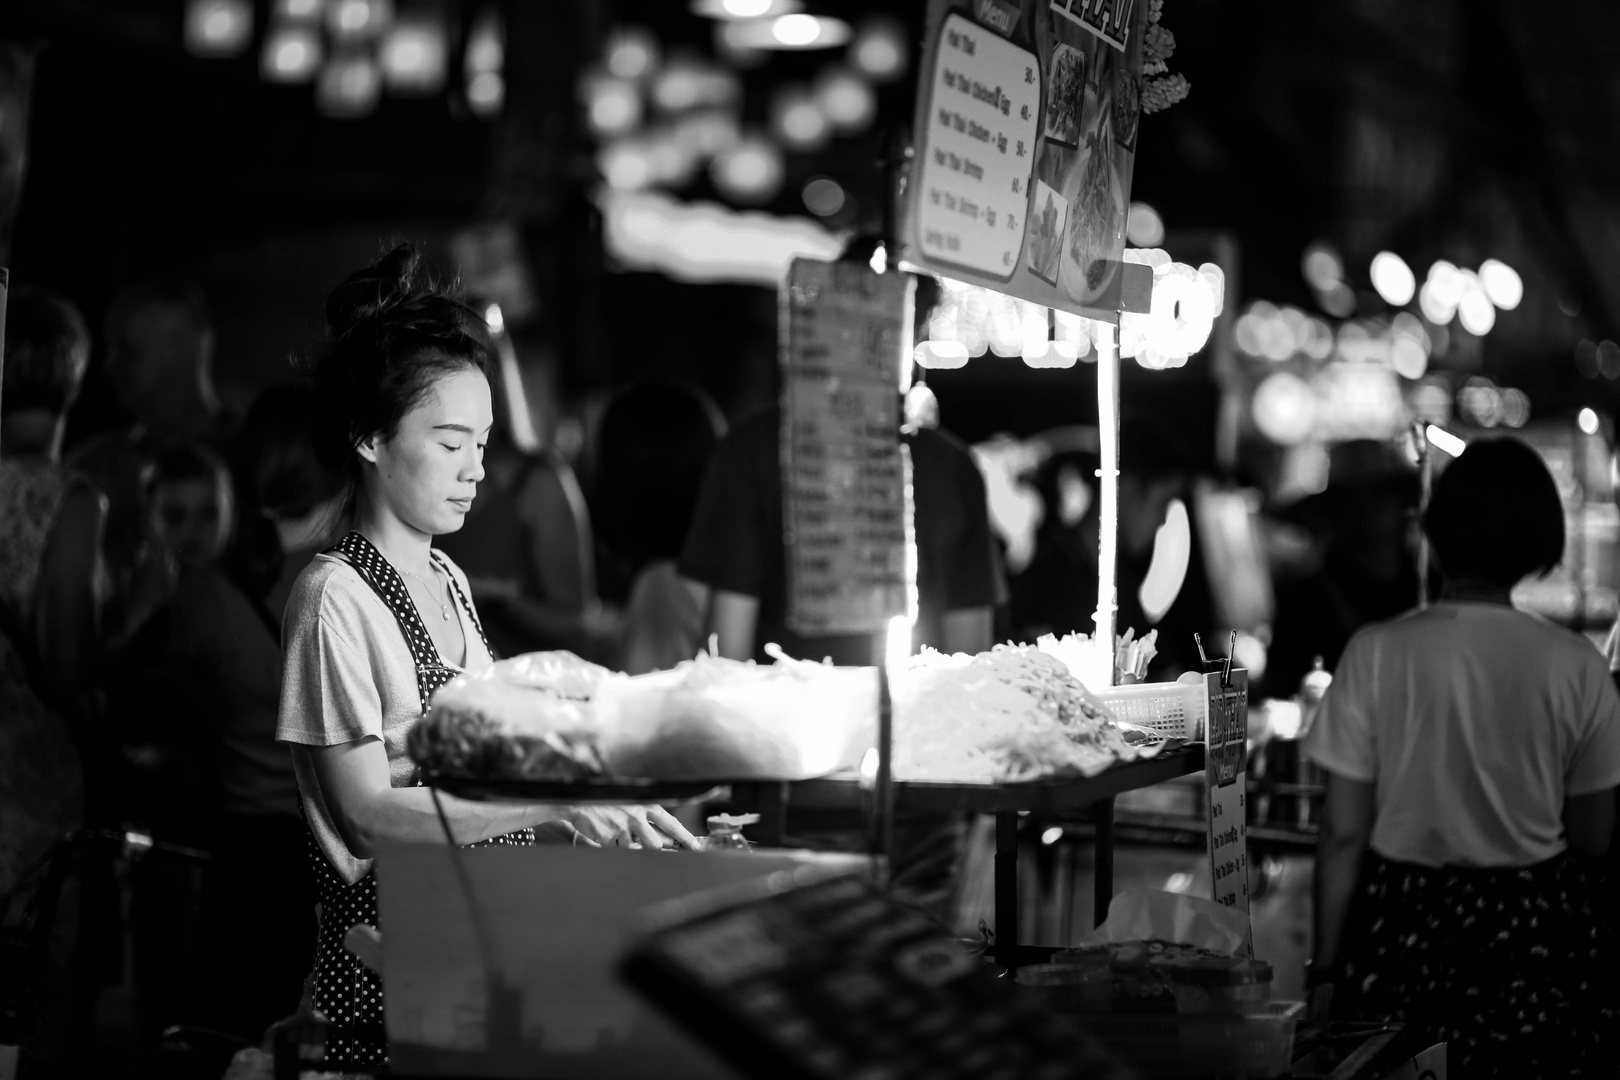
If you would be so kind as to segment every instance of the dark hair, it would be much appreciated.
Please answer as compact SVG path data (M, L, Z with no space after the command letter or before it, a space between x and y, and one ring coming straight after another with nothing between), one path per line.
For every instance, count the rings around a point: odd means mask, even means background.
M602 544L634 573L650 561L675 558L684 543L707 462L725 431L724 415L705 392L693 384L673 380L658 380L632 386L615 394L604 412L598 432L597 527Z
M104 345L109 364L116 366L136 343L133 334L137 313L155 307L166 307L183 312L196 333L210 333L214 326L202 291L193 282L178 278L157 278L134 282L119 289L110 302L105 320Z
M221 523L221 542L227 539L234 526L235 494L231 475L224 461L214 450L199 442L182 442L160 446L151 453L140 470L139 479L142 502L149 511L158 486L166 484L203 481L213 484L220 501Z
M9 412L43 408L57 414L64 413L76 397L87 366L90 343L87 327L79 311L71 302L57 294L27 286L19 286L11 292L5 319L3 384L0 388L0 409Z
M1550 572L1562 559L1565 543L1565 526L1562 502L1554 480L1536 451L1513 437L1475 441L1441 474L1424 518L1424 526L1434 548L1442 573L1451 581L1474 581L1509 587L1530 574Z
M314 420L314 445L320 463L342 476L352 498L360 476L357 444L371 436L392 437L404 416L423 400L439 377L470 368L488 375L489 343L485 323L448 287L442 287L424 271L421 254L413 246L400 244L373 264L349 276L329 293L325 308L326 342L310 367L314 376L317 408Z
M301 518L340 492L342 476L324 466L315 453L315 417L319 395L308 386L285 385L268 388L256 398L244 422L240 438L238 458L243 495L255 509L276 518Z

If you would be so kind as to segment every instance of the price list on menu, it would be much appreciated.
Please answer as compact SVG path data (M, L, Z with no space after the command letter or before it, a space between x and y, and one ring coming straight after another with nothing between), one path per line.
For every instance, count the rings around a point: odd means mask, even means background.
M922 251L932 259L967 267L989 276L1007 278L1015 272L1026 226L1025 215L1036 157L1041 89L1040 66L1034 54L954 13L945 19L935 64L922 160L919 164L918 235Z
M906 609L905 554L905 494L899 433L898 378L902 357L909 353L914 283L909 274L877 274L863 264L794 260L782 296L784 522L788 553L789 625L802 634L849 634L875 632Z
M1213 900L1249 915L1246 794L1247 790L1248 696L1248 671L1235 668L1224 684L1220 672L1204 674L1208 705L1206 720L1206 792L1208 803L1208 852L1212 870Z

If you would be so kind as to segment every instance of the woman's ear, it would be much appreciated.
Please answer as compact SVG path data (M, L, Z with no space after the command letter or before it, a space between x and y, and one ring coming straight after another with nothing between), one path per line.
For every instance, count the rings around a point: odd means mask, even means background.
M373 464L377 464L376 436L369 436L358 441L355 445L356 453L364 460Z

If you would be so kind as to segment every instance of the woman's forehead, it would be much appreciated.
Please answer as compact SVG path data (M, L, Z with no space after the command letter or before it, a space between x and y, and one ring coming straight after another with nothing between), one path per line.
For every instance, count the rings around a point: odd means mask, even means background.
M482 429L489 426L493 419L492 396L487 378L477 369L464 369L443 375L435 381L412 412L431 426L446 422L457 422Z

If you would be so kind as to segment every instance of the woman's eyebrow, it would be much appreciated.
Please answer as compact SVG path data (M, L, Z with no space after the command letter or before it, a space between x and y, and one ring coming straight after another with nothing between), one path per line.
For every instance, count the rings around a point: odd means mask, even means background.
M472 428L465 425L454 423L447 423L434 426L434 430L448 430L470 435L474 433Z

